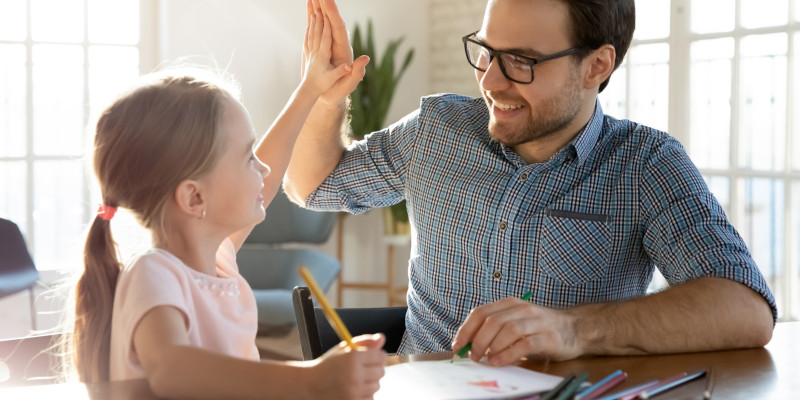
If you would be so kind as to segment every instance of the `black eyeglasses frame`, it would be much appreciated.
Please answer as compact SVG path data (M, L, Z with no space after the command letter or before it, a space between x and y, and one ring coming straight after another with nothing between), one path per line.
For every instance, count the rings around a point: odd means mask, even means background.
M465 55L469 64L474 68L482 72L486 72L486 69L478 68L472 61L468 49L468 42L476 44L484 48L488 51L490 58L489 63L491 64L492 60L499 59L499 66L505 78L513 82L524 84L529 84L533 82L534 78L534 66L539 63L575 54L575 53L586 48L583 46L577 46L555 53L535 58L522 55L507 51L493 49L485 44L471 38L480 31L476 31L462 37L462 41L464 46ZM531 77L529 81L523 81L511 78L508 74L501 57L498 56L502 54L509 54L529 62L531 73Z

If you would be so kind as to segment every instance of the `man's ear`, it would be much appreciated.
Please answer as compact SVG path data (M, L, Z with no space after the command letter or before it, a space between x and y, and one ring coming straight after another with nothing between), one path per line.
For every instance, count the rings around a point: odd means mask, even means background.
M584 60L584 65L588 64L586 73L584 77L584 89L599 88L600 84L608 78L614 70L616 51L612 44L606 44L591 52Z
M175 200L179 210L186 215L200 219L205 216L205 210L206 206L204 197L199 182L192 180L183 180L177 187L175 191Z

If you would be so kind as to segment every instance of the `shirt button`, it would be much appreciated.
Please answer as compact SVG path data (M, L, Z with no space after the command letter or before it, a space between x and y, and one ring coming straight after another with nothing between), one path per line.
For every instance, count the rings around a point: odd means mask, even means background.
M502 277L502 273L500 271L496 271L493 273L493 277L496 279L500 279Z
M507 229L507 225L506 222L500 222L499 227L500 230L505 230Z
M526 173L522 173L520 176L520 180L524 181L528 179L528 174Z

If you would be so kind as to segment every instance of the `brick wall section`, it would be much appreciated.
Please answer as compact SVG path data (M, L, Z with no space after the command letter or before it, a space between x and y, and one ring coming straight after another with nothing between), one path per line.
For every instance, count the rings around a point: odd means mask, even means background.
M431 93L438 93L449 92L475 96L479 95L473 70L466 61L461 40L462 36L480 28L487 0L430 0L430 42L429 46L430 56L430 64L429 85Z

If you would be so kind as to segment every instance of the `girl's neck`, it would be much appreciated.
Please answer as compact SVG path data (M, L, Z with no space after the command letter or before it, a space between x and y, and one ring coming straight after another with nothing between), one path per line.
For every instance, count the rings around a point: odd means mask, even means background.
M212 276L217 276L216 267L216 252L222 240L210 240L207 235L199 234L197 229L193 230L189 229L188 232L182 232L171 230L166 238L153 240L155 247L165 250L169 252L178 258L189 267L199 272Z

